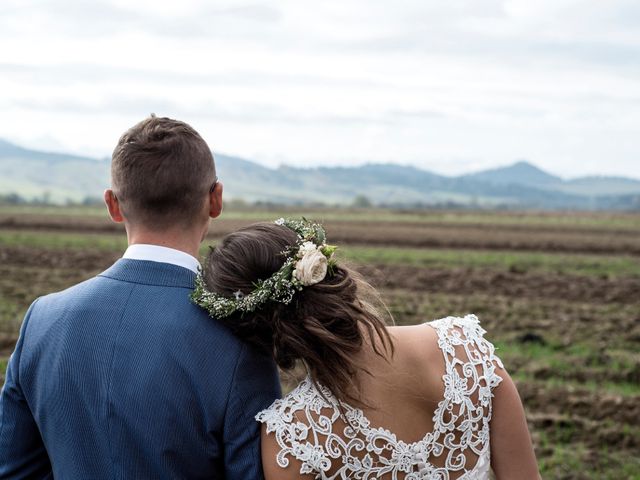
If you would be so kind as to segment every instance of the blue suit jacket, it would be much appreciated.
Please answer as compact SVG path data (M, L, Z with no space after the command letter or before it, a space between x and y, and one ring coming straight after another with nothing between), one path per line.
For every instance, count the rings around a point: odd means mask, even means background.
M11 357L0 399L0 478L115 479L262 479L258 426L253 416L281 395L276 368L270 359L253 351L189 300L195 277L191 270L165 263L122 259L100 275L67 290L40 298L31 306L25 318L15 351Z

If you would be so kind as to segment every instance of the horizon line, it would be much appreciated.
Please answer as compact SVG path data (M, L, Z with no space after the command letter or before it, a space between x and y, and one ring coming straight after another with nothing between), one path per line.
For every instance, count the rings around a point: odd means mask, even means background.
M522 157L518 158L507 164L499 164L479 170L473 170L463 173L454 175L442 173L409 163L393 162L385 162L357 161L356 163L345 166L336 165L330 166L315 165L309 166L302 166L290 165L284 162L274 166L265 164L258 160L248 158L244 156L221 152L215 152L211 150L214 156L218 155L243 160L273 171L283 168L289 168L301 170L309 170L325 168L361 168L367 166L396 166L406 168L412 168L427 173L449 178L456 178L485 173L491 171L505 169L523 163L535 168L544 174L552 176L564 181L573 181L588 178L606 178L631 180L640 182L640 175L636 177L602 173L594 174L588 174L572 177L567 177L545 170L532 161ZM1 136L0 141L21 149L46 154L65 155L98 161L110 160L110 156L100 157L60 150L38 149L26 146Z

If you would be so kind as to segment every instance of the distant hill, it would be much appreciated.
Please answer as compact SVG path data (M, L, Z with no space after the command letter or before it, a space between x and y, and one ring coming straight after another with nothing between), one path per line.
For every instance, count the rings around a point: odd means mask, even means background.
M224 183L226 198L289 204L302 204L349 205L359 196L364 196L375 205L412 207L417 206L439 206L526 208L551 209L640 209L640 181L628 178L612 177L585 177L567 181L542 170L527 161L518 161L512 165L460 176L444 176L409 166L390 164L369 164L357 167L336 167L298 168L283 166L276 169L268 168L246 159L216 153L215 159L219 176ZM37 200L57 203L78 202L101 198L102 192L109 184L110 160L31 150L0 140L0 195L16 194L27 200Z
M464 178L486 182L491 184L500 185L514 184L534 186L538 187L543 186L557 185L563 182L561 178L550 174L544 171L532 164L526 161L518 161L512 165L505 167L497 168L463 176Z
M0 194L8 194L15 193L26 199L32 199L37 198L58 203L69 201L80 201L89 196L101 196L102 190L108 186L110 165L109 160L105 159L100 160L92 158L66 154L44 152L25 149L4 141L0 140Z

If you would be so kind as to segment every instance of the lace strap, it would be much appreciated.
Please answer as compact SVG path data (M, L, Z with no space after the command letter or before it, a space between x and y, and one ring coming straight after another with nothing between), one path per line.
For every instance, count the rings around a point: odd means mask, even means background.
M430 323L436 330L438 334L438 346L442 350L447 368L463 363L471 363L477 365L484 365L490 370L492 365L495 367L504 368L501 360L495 353L495 346L483 336L487 332L482 328L478 319L475 315L467 315L463 317L447 317Z
M268 408L258 413L255 417L257 421L266 424L267 433L273 433L280 449L276 459L278 465L283 468L288 468L291 458L300 462L300 474L318 474L329 469L332 464L318 437L319 434L327 435L331 433L331 426L334 419L320 414L317 419L315 413L319 414L320 410L329 406L316 393L312 382L307 378L293 391L282 399L278 399Z
M445 467L451 471L473 472L473 476L467 478L485 478L490 460L490 422L492 415L492 404L493 390L502 380L495 370L504 366L501 361L495 354L495 347L483 337L486 332L480 325L478 318L474 314L463 317L449 317L430 322L438 336L438 346L442 351L445 362L445 372L442 377L444 385L444 397L434 413L434 432L437 438L436 443L446 454Z

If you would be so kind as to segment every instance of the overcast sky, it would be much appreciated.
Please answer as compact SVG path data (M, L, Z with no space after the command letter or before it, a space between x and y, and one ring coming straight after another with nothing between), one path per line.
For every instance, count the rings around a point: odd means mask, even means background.
M30 147L108 157L121 132L151 112L188 121L201 133L215 152L235 154L272 166L283 164L306 166L390 162L414 165L444 174L455 174L527 160L567 178L596 173L640 177L640 2L636 0L471 0L209 1L181 0L177 2L128 0L56 1L2 0L0 4L0 137Z

